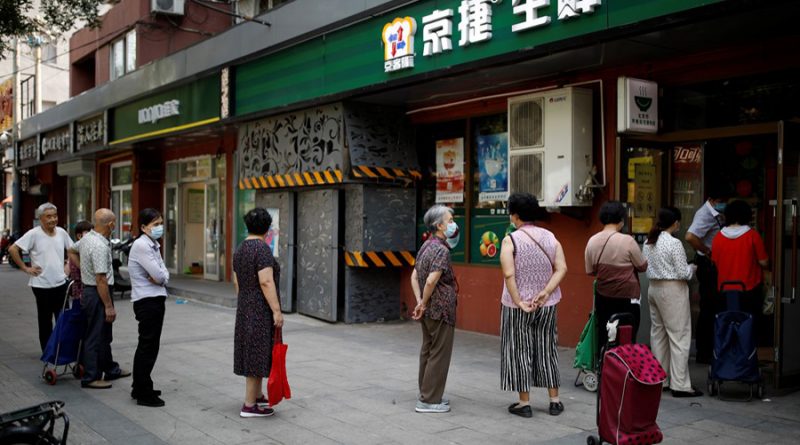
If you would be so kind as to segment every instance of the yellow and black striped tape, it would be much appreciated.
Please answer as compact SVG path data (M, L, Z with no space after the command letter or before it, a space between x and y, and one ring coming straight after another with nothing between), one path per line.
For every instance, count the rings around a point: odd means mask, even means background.
M344 252L346 266L366 268L374 267L378 268L411 266L415 266L415 257L410 251L369 251L365 252L351 251Z
M396 168L373 167L363 166L352 166L352 175L357 178L387 179L391 180L398 179L406 179L417 180L422 179L422 174L417 170L411 169L407 170Z
M303 172L244 178L239 181L239 189L243 190L248 189L263 189L302 186L324 185L342 183L344 178L341 170L326 170L321 172Z

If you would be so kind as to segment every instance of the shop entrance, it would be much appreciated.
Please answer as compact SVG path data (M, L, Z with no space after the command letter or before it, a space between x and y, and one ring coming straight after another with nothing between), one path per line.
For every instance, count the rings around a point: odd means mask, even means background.
M224 193L220 193L220 179L211 173L220 170L224 172L224 161L203 158L192 160L185 160L168 164L167 170L168 181L165 188L164 208L165 228L164 243L165 263L172 273L218 281L222 279L225 267L224 262Z
M726 185L732 199L745 200L753 209L752 227L763 237L769 256L774 283L766 283L766 291L775 295L774 309L763 315L758 334L760 361L774 371L774 385L791 386L800 383L800 330L790 328L800 322L800 304L797 300L797 278L799 270L797 246L797 217L800 203L800 124L788 122L665 134L645 140L621 139L619 143L621 156L620 175L620 198L629 205L628 231L643 243L659 208L667 205L676 207L682 212L682 229L675 236L682 240L697 209L704 204L709 185L715 182ZM641 339L649 338L649 310L643 297ZM692 286L693 318L697 316L699 295L696 281ZM688 259L694 258L696 252L684 241ZM643 283L643 295L646 295L646 278Z

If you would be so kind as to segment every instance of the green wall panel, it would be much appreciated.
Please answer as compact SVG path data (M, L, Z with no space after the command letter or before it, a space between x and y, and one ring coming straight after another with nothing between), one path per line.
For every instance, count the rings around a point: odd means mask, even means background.
M724 0L606 0L592 13L564 21L557 20L557 0L552 0L550 6L540 9L540 15L548 14L551 18L551 24L514 33L511 26L524 20L524 16L513 14L513 1L507 0L492 5L492 22L493 34L490 40L462 47L458 46L460 17L458 9L461 0L430 0L421 2L351 26L237 67L235 83L235 114L243 115L407 77L430 72L487 58L531 49L554 42L598 32ZM384 72L381 33L384 25L395 17L413 16L417 23L414 46L416 55L414 68L388 73ZM422 17L437 9L453 9L452 50L428 57L423 57Z
M111 110L112 127L111 140L115 141L136 136L218 117L220 110L220 76L216 74L211 76L125 105ZM139 124L138 113L140 109L163 103L175 99L180 101L180 114L160 119L154 123L148 122Z

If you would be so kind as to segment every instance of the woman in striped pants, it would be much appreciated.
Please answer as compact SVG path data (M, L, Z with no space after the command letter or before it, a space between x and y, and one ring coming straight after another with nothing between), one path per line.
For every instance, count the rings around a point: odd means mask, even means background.
M519 400L508 407L510 413L524 417L532 417L529 392L531 387L547 387L550 397L549 414L558 416L564 409L558 395L560 380L556 342L556 305L561 299L559 284L567 270L563 248L552 233L533 224L543 213L535 197L526 193L514 193L509 199L509 211L511 222L517 229L503 240L500 258L505 281L501 304L501 386L504 391L514 391L519 393Z

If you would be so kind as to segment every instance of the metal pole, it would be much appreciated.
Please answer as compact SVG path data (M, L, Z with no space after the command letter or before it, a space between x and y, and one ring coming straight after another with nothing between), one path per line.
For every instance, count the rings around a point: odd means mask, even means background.
M35 49L35 63L34 108L34 114L38 114L42 112L42 79L41 70L42 42L38 40Z
M12 211L11 234L22 232L21 218L22 204L22 197L19 171L17 167L18 163L18 153L16 149L19 132L19 123L21 120L21 108L20 71L20 45L19 38L14 38L14 56L13 63L14 81L13 100L14 104L12 134L11 140L12 145L15 149L15 160L12 169Z

